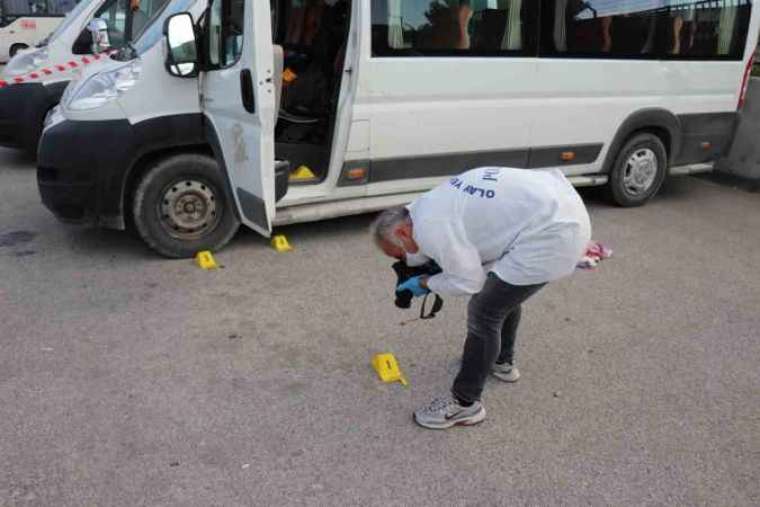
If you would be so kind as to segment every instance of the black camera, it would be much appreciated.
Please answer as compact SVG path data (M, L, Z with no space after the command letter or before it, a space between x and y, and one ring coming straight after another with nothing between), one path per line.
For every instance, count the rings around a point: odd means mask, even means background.
M432 276L441 272L441 269L435 262L431 261L423 265L410 267L403 260L393 263L392 268L397 275L396 288L411 278L424 275L428 276ZM405 309L410 308L413 297L413 293L407 289L406 290L395 292L395 304L398 308ZM427 295L423 301L420 317L424 319L433 318L438 311L442 308L443 300L436 294L432 309L429 314L425 317L425 303Z

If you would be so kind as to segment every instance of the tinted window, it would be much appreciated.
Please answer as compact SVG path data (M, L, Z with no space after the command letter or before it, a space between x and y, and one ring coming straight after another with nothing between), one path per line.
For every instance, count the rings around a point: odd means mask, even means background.
M94 16L104 20L108 26L108 36L113 47L119 47L123 46L127 39L124 33L127 28L127 13L131 10L132 20L131 30L129 40L133 40L135 36L141 33L148 23L148 21L155 11L161 9L167 0L141 0L134 10L131 9L132 0L109 0L99 8Z
M536 55L535 37L538 11L533 0L372 0L372 48L374 56L433 56L528 55Z
M544 0L542 12L542 52L554 56L579 56L609 58L742 59L751 8L751 0Z
M160 7L153 13L156 17L149 22L134 43L137 54L141 55L159 41L162 37L165 20L173 14L189 10L195 0L176 0L172 2L162 2L166 8Z
M213 67L222 68L232 65L237 61L242 51L244 19L244 0L215 0L211 6L208 21L208 54L209 62Z
M122 46L125 40L124 32L126 25L126 13L130 0L110 0L100 7L96 13L95 17L105 20L108 26L109 39L112 46Z
M89 3L88 1L81 1L77 3L76 7L67 13L66 17L58 26L50 36L49 40L54 40L68 29L77 19L80 14L88 7Z
M132 40L145 29L152 15L163 7L167 0L141 0L137 3L131 0L108 0L95 12L95 17L107 22L110 46L115 48L124 46L127 40ZM92 52L92 37L86 27L79 36L72 49L73 54L88 54ZM131 14L131 34L129 38L125 37L125 33L129 14Z
M62 15L73 9L77 2L74 0L0 0L2 9L0 9L4 14L11 15L35 15L39 16L54 15Z
M131 40L134 40L142 34L144 30L148 27L153 18L154 15L163 9L168 0L140 0L138 8L132 11L133 12Z
M56 15L63 15L69 12L75 7L77 2L73 0L48 0L48 13Z

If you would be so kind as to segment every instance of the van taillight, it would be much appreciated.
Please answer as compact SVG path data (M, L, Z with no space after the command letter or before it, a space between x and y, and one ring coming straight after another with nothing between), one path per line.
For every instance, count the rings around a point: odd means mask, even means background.
M744 106L750 78L755 59L754 54L749 60L743 76L738 104L736 109L741 110Z

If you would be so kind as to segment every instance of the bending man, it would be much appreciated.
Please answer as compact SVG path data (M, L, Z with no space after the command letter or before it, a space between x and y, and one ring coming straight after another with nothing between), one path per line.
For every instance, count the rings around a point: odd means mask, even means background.
M429 277L415 277L400 285L396 290L410 290L417 297L432 291L444 295L472 295L468 308L467 333L461 368L449 395L438 399L414 413L414 420L422 426L434 429L476 424L484 420L486 413L480 398L489 372L502 381L515 382L520 375L514 364L514 347L522 303L549 282L572 274L590 238L590 221L585 207L579 195L559 170L540 171L493 167L485 167L471 170L444 183L418 198L407 207L388 210L380 214L373 224L373 236L377 245L389 256L405 260L410 265L420 265L432 259L441 267L442 273Z

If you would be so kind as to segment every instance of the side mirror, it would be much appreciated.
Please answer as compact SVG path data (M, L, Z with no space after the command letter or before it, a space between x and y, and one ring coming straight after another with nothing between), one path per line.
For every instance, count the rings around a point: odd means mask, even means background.
M164 33L168 49L166 61L166 67L169 73L178 77L193 77L197 75L198 65L198 56L196 36L192 15L186 12L171 15L166 21L164 27Z
M108 26L105 20L98 18L94 18L87 24L87 31L91 34L92 46L92 52L95 54L101 53L111 47L108 31Z

